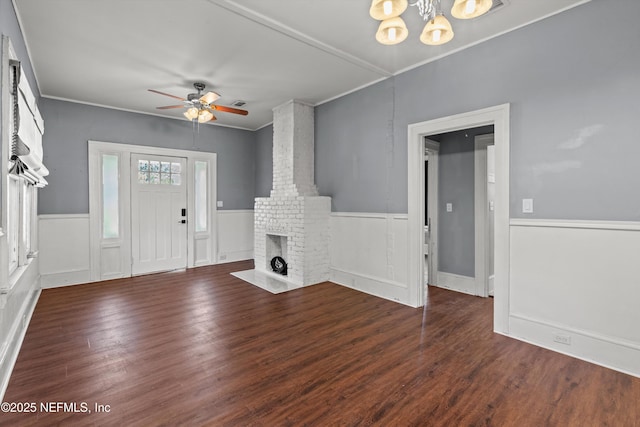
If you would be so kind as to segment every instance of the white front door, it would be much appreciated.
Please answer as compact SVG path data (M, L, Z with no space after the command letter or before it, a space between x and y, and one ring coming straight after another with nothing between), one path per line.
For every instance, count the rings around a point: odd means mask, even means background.
M131 153L131 221L132 243L132 275L137 275L183 268L187 267L187 177L186 158Z

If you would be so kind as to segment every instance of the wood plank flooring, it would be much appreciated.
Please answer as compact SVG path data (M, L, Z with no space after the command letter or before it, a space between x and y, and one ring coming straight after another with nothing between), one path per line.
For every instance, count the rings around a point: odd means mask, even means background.
M327 282L276 296L231 276L230 272L253 268L250 261L43 291L36 309L3 401L8 402L55 402L85 404L92 412L41 412L28 414L0 413L0 425L23 426L83 425L112 426L205 425L222 426L640 426L640 383L639 379L492 333L492 301L434 288L429 289L429 303L425 309L413 309ZM108 405L109 412L95 412L95 404Z

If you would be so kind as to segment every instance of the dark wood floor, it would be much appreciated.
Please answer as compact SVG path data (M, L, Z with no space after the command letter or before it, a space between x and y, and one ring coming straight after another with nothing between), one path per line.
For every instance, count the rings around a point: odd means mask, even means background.
M275 296L233 277L228 273L252 267L251 262L237 263L43 291L35 311L4 400L8 402L76 402L81 412L83 401L93 413L59 413L0 414L1 425L110 425L143 426L166 425L261 426L345 425L422 426L640 426L640 379L584 362L492 333L492 301L434 288L430 289L427 309L414 309L329 283L325 283ZM109 412L95 413L95 404L109 405Z

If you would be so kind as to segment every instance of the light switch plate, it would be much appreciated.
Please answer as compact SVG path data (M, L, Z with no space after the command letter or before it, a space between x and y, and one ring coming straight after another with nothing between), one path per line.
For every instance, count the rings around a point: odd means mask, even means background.
M533 213L533 199L522 199L522 212L525 213Z
M223 207L223 201L217 201L217 207L219 208Z

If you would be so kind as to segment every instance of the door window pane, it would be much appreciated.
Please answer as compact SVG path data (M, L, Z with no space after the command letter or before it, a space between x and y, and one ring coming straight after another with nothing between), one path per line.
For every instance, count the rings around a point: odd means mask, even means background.
M173 185L177 186L181 185L181 163L160 161L138 160L138 174L137 179L139 184L166 185Z
M102 176L103 216L103 238L117 238L119 235L119 212L118 189L118 155L102 154L102 160L103 172Z
M201 161L195 161L195 220L195 231L200 232L207 231L207 219L208 215L207 202L207 162Z

